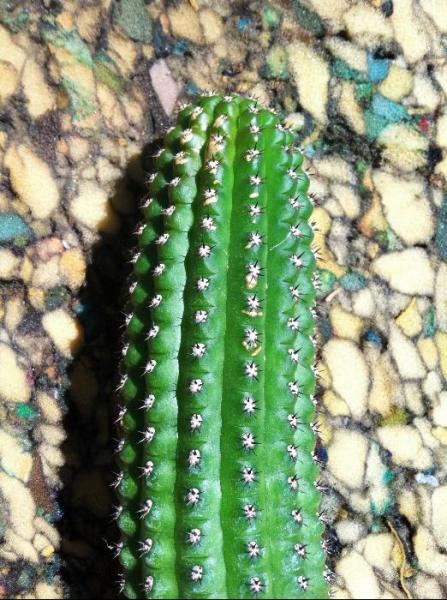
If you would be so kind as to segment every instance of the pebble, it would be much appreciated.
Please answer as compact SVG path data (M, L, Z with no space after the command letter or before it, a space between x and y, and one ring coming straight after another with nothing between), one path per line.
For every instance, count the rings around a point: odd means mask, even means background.
M83 340L83 331L79 321L70 315L63 309L57 309L45 314L42 319L42 326L54 343L56 347L63 356L72 357L79 349Z
M444 595L439 584L438 583L435 578L428 576L420 571L416 576L414 586L415 591L413 596L417 598L444 599Z
M12 213L2 213L0 216L0 243L9 242L17 242L21 240L27 241L32 235L32 230L19 215Z
M366 127L363 112L356 99L356 86L348 81L342 81L340 84L340 90L338 98L338 106L339 110L356 133L363 135L366 133Z
M28 57L23 70L22 79L22 86L25 97L28 112L33 119L37 119L49 111L55 109L56 101L55 95L52 89L46 82L43 71L32 57Z
M84 282L86 271L86 264L84 256L80 248L74 248L69 250L68 250L62 254L59 264L60 273L63 279L72 290L77 290Z
M214 10L207 8L201 8L199 15L200 23L202 27L205 40L208 44L213 44L215 43L224 36L225 31L221 16Z
M390 18L394 29L394 35L397 42L401 48L406 59L410 64L415 63L423 58L430 49L430 38L425 30L423 22L413 4L413 0L393 0L394 7L393 14Z
M94 181L84 180L79 185L78 193L73 199L70 206L70 211L75 218L82 224L94 230L102 232L115 232L119 227L118 219L109 202L107 192Z
M438 362L438 354L436 346L432 338L426 338L420 337L417 343L418 349L425 364L428 369L433 369L437 366Z
M440 101L440 96L429 77L423 73L416 73L414 76L413 97L415 98L415 102L418 107L420 107L430 113L435 111Z
M40 581L42 582L37 583L36 588L36 598L44 600L55 600L63 597L63 592L58 583L54 583L50 584Z
M12 188L20 198L30 209L34 217L38 219L47 219L55 210L59 204L60 194L49 165L33 151L30 147L25 144L11 144L5 155L5 165L9 171Z
M392 366L388 352L382 354L377 357L375 351L370 360L371 368L371 377L372 383L368 401L368 406L371 411L386 417L391 413L393 406L397 400L398 392L399 379Z
M373 182L380 195L387 220L397 235L408 245L413 245L419 243L428 242L433 235L434 229L433 218L429 202L425 193L424 181L419 178L408 179L398 178L383 170L375 170L373 174Z
M393 39L393 30L389 21L378 11L374 9L372 5L363 0L352 7L344 14L344 19L349 36L361 47L373 47L381 41Z
M161 58L153 63L149 71L151 78L151 82L161 104L163 109L167 116L171 116L177 101L180 92L180 88L176 81L173 78L170 70L165 60Z
M423 525L419 525L416 533L413 539L414 547L415 551L420 567L425 573L443 577L447 571L447 555L441 554L437 548L435 539L431 532Z
M183 38L195 43L201 44L204 42L204 38L200 23L198 12L194 10L189 3L185 1L180 1L175 7L173 6L168 9L168 13L172 34L176 37Z
M331 191L340 204L346 216L350 219L356 219L360 213L360 199L354 188L351 186L339 184L336 184L331 187Z
M391 555L394 544L394 539L391 533L371 533L364 538L363 553L364 557L373 568L379 569L386 578L387 579L392 581L395 577L396 573L391 560Z
M443 427L447 427L447 391L444 391L439 394L439 404L433 408L433 422L437 425Z
M10 250L6 248L0 248L0 278L4 280L10 280L17 277L18 267L20 263L20 258L17 256Z
M338 303L334 303L330 311L330 321L332 326L333 332L337 337L349 339L358 343L363 330L364 324L360 318L350 312L343 310Z
M332 55L348 64L352 68L362 72L367 72L368 68L366 51L351 43L350 42L337 37L329 37L325 43L325 46L329 49Z
M0 471L0 491L8 506L9 518L10 525L15 534L26 540L31 540L34 534L33 519L35 515L35 504L30 491L19 479L8 476L6 473Z
M0 398L6 401L20 403L28 402L31 394L31 389L26 372L19 364L16 355L11 347L3 343L0 343Z
M336 528L337 536L340 542L345 545L349 544L351 545L356 543L360 538L364 537L366 533L366 529L364 525L360 522L352 519L344 519L346 520L341 520L336 524Z
M330 76L328 65L313 49L303 42L299 41L295 41L287 47L289 70L297 88L301 105L318 122L325 123L327 119L326 112L326 108L328 100L328 87Z
M399 373L403 379L420 379L424 378L426 374L426 370L415 345L409 338L405 336L402 332L394 323L390 323L389 344L392 355L396 363Z
M366 464L366 458L368 450L368 442L366 438L356 431L346 430L335 430L333 436L332 441L328 449L328 467L333 475L344 485L350 489L357 489L362 487Z
M358 420L362 418L367 409L367 398L369 379L369 371L363 355L356 344L349 340L337 339L331 339L325 346L323 350L324 359L332 378L334 391L347 403L353 417Z
M434 287L434 272L432 266L425 250L415 247L401 251L389 252L378 257L372 264L372 270L386 281L395 290L405 294L416 295L433 295Z
M408 70L393 64L391 65L387 76L377 89L384 96L396 102L400 102L405 97L411 93L413 88L413 74Z
M416 298L413 298L406 308L401 313L395 320L395 322L400 328L406 336L413 337L417 335L421 332L423 323L421 316L419 312Z
M33 273L32 284L34 287L48 290L57 286L60 284L59 267L59 256L54 256L45 262L38 263Z
M47 393L42 391L38 391L36 395L36 399L41 413L43 417L48 423L55 424L61 421L63 416L62 411L59 405L54 397Z
M411 173L416 169L426 165L426 153L429 147L429 143L428 139L413 128L403 123L391 123L380 131L377 139L378 143L383 147L382 156L400 171Z
M0 465L7 474L27 483L31 472L33 462L31 453L24 451L19 441L20 438L14 437L5 431L0 429Z
M432 497L432 522L434 535L438 544L443 550L447 550L447 485L443 485L434 490Z
M438 221L436 235L436 242L438 253L442 260L447 261L447 199L444 198L444 200L440 208L438 216Z
M374 314L375 305L374 300L373 294L369 288L364 288L354 293L352 297L352 306L354 313L360 317L365 319L372 318Z
M113 17L118 24L126 33L130 38L138 42L149 43L152 38L152 24L144 0L120 0L122 1L114 5Z
M344 581L351 598L366 599L376 599L382 596L377 578L372 568L360 553L355 550L349 550L338 562L336 568L337 573Z
M441 331L437 331L435 335L435 341L439 355L440 364L442 373L445 379L447 380L447 334Z
M378 428L377 435L381 444L392 453L392 460L394 464L400 465L420 470L424 470L429 468L434 464L430 453L423 445L419 432L414 428L409 425L390 425Z

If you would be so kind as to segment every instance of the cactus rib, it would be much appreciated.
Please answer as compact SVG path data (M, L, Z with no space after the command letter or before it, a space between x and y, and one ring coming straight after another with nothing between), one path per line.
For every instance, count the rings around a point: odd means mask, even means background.
M307 196L309 181L302 169L302 156L293 144L293 135L282 126L277 116L249 98L210 95L183 109L155 159L156 172L149 178L149 196L144 205L144 222L138 234L138 251L135 256L120 389L123 404L118 415L122 436L118 449L120 469L114 483L120 503L115 512L122 538L115 548L123 569L121 588L127 598L254 598L324 598L328 596L318 478L319 470L315 460L315 372L314 307L315 303L313 229L308 221L313 208Z

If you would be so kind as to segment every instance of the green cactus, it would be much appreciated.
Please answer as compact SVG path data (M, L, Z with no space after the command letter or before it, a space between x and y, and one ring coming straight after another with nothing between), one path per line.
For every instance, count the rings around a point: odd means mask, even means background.
M118 415L122 437L118 449L120 468L114 483L120 501L115 513L122 539L114 546L122 567L121 591L129 598L328 598L324 526L320 505L319 463L315 454L315 286L316 250L312 249L313 227L308 221L313 208L307 194L309 181L302 169L302 156L293 144L293 135L282 126L277 116L248 98L209 95L180 111L177 125L167 132L164 148L155 154L156 173L149 178L149 197L144 205L144 222L139 231L130 295L132 308L126 320L126 344L123 350L123 374L119 386L124 403Z

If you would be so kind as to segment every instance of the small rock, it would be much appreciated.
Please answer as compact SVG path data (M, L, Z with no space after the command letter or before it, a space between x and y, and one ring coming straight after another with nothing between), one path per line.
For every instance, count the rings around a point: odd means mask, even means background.
M399 45L407 62L411 64L421 60L431 48L430 39L414 6L412 0L393 0L394 4L394 10L390 19L393 25L395 40Z
M56 101L54 92L46 82L43 71L33 58L29 57L25 64L22 77L22 84L29 114L33 119L37 119L49 111L55 108Z
M213 44L224 36L224 27L221 16L214 10L202 7L199 13L199 18L205 39L208 44Z
M438 355L436 346L432 338L426 338L420 337L417 343L417 347L426 366L429 370L435 369L438 363Z
M143 0L122 0L118 3L115 3L113 7L114 8L113 15L116 22L126 33L133 40L145 43L151 42L152 36L152 26L148 11Z
M351 598L374 599L379 598L381 594L379 584L372 568L364 558L355 550L351 550L338 561L336 568L337 574L342 577L344 581Z
M359 216L360 212L360 200L353 187L346 185L336 184L331 187L331 193L335 196L342 207L344 212L349 219L355 219Z
M367 285L368 281L366 277L362 274L354 271L351 271L340 277L339 282L342 287L346 290L350 292L356 292L362 289Z
M7 474L27 483L31 472L32 464L32 455L28 452L24 451L20 444L18 439L8 434L6 431L0 430L0 465Z
M415 476L415 480L418 484L423 485L429 485L433 487L437 487L439 484L438 479L432 475L427 475L421 472L418 472Z
M425 408L423 403L421 390L417 382L405 382L403 386L404 390L405 400L406 405L411 412L416 415L421 416L425 413Z
M415 345L410 339L408 339L394 323L390 323L390 327L389 342L391 353L395 361L401 377L405 379L421 379L425 377L426 371Z
M368 369L364 358L357 345L351 341L339 339L331 339L325 346L323 350L324 359L329 369L332 378L334 390L343 398L349 407L354 418L359 420L364 415L367 405L367 397L369 376Z
M443 576L447 571L447 555L441 554L437 548L435 540L431 532L425 527L420 524L413 539L414 547L420 568L427 573L437 576ZM443 507L440 512L445 513L445 509Z
M70 288L75 290L83 284L85 278L86 268L85 259L80 248L74 248L65 252L64 252L60 260L59 267L61 275Z
M21 403L28 402L31 394L30 384L25 371L18 363L16 355L10 346L0 342L0 398L8 402L12 402Z
M30 228L19 215L12 213L2 213L0 216L0 243L11 242L22 240L27 241L32 235L32 231Z
M0 248L0 278L4 280L10 280L17 277L18 267L20 263L20 258L14 254L11 250L4 248Z
M77 196L71 201L70 210L72 214L79 222L88 227L98 231L115 232L119 227L119 223L117 217L108 201L107 192L99 186L93 181L85 180L80 183Z
M173 110L177 101L178 96L180 92L180 87L175 81L165 60L161 58L155 62L150 69L150 73L152 85L167 116L171 116Z
M421 248L410 248L402 251L391 252L382 255L373 262L372 268L375 273L387 281L392 288L404 294L417 295L433 295L434 287L434 272L426 252Z
M442 374L447 381L447 333L442 332L438 330L435 336L435 341L439 354L440 363Z
M306 44L300 41L296 41L287 46L289 69L298 90L300 103L305 110L310 113L315 120L324 124L327 120L326 111L326 107L328 100L328 87L330 76L328 65L313 49Z
M418 178L407 180L397 178L385 171L376 170L373 174L373 181L380 195L386 217L390 225L396 233L406 244L411 245L429 241L434 232L434 223L429 201L426 196L424 182Z
M438 253L442 260L447 261L447 199L444 199L443 203L439 211L438 218L436 234L436 242Z
M55 424L61 421L63 416L62 411L60 407L55 398L45 392L39 391L37 394L37 403L40 409L41 413L43 417L48 423Z
M364 325L362 320L355 315L342 309L338 303L334 303L330 311L330 319L334 333L337 337L350 339L355 342L359 342Z
M344 19L349 36L361 47L374 46L382 40L387 40L391 41L393 38L393 30L389 21L369 3L362 1L351 7L344 15Z
M388 580L392 580L396 573L391 561L391 555L394 544L394 539L392 533L380 533L376 534L372 533L367 536L364 540L364 546L363 553L365 558L371 566L382 571L382 572Z
M52 236L39 241L35 246L36 252L38 256L41 261L46 261L53 257L58 255L63 252L63 245L61 240L57 237Z
M439 546L445 550L447 550L447 485L444 485L434 490L432 497L432 516L433 532Z
M379 414L383 417L389 416L396 401L398 396L399 379L392 366L388 351L377 358L374 354L370 360L372 384L368 402L371 411Z
M343 400L336 394L331 390L326 390L323 396L323 403L324 405L332 416L350 416L350 411L344 400Z
M433 410L433 420L436 425L444 427L447 427L447 391L444 391L439 394L439 403Z
M59 256L54 256L45 262L38 263L33 273L32 281L32 285L37 288L41 288L47 290L57 286L60 282L59 269Z
M411 174L418 167L426 166L426 153L429 147L429 142L427 137L405 123L391 123L382 129L378 135L377 141L383 148L382 154L385 159L394 165L400 170Z
M328 449L328 467L333 475L344 485L351 489L361 488L363 481L366 464L366 459L368 448L368 442L366 438L356 431L344 430L335 430L332 441Z
M8 506L10 525L16 535L21 538L30 541L33 537L35 532L33 524L33 520L35 515L35 504L30 491L21 480L8 476L5 472L0 471L0 491ZM20 501L16 502L19 497Z
M336 526L337 537L342 544L348 544L352 545L365 535L365 526L360 522L349 519L347 519L338 522Z
M368 68L367 59L367 53L362 49L355 45L336 36L329 36L325 41L325 45L335 57L348 64L353 69L366 73Z
M353 312L363 319L372 318L375 308L374 298L372 293L369 288L364 288L353 294L352 299Z
M59 585L56 583L49 584L45 582L41 581L36 584L36 598L43 600L55 600L63 597L63 593Z
M396 323L404 333L407 337L413 337L417 335L421 332L422 328L422 319L418 309L416 298L413 298L412 300L405 309L395 320Z
M437 273L435 287L435 302L437 321L438 326L442 331L447 332L447 263L441 263Z
M387 77L380 85L378 89L382 95L396 102L400 102L404 97L409 95L412 91L413 85L413 76L411 72L392 63Z
M392 453L392 459L395 464L420 470L424 470L429 468L434 464L430 453L427 449L423 447L421 438L419 432L414 428L408 425L390 425L378 428L377 433L380 443L388 450Z
M72 357L79 349L83 340L83 331L80 323L63 309L58 309L43 315L42 322L43 327L54 343L61 354L67 357Z
M340 91L338 99L338 107L339 111L345 118L354 131L360 135L365 135L366 131L366 127L363 112L356 99L356 88L354 84L348 81L342 81L340 84Z
M440 586L435 577L430 577L420 571L416 576L414 586L414 590L413 594L415 598L423 598L438 599L442 600L444 598L444 594L442 591Z
M18 73L12 64L5 62L0 62L0 80L2 81L2 85L0 89L0 104L5 105L8 101L10 97L14 94L17 88L19 80L19 75Z
M424 109L429 113L433 113L436 109L440 101L440 97L431 80L428 76L422 73L416 73L414 77L413 96L416 100L416 105Z
M431 18L437 29L444 33L447 33L447 14L444 9L445 7L443 0L418 0L422 8ZM434 598L437 596L425 595L419 597Z
M9 148L5 155L5 165L9 170L12 188L20 198L31 210L34 217L38 219L44 219L49 217L58 206L60 197L58 188L48 165L25 144L12 144Z
M195 43L201 44L204 42L204 38L200 23L198 12L194 10L188 2L182 1L173 6L168 9L168 15L173 36L181 38L187 39Z

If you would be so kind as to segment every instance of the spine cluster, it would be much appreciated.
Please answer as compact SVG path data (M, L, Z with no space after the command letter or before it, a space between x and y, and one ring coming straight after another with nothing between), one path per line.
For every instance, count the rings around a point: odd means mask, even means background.
M183 109L155 159L156 171L148 178L149 195L144 205L144 223L138 232L138 250L135 255L123 359L123 375L119 385L123 403L118 415L122 435L118 449L120 469L114 482L119 500L115 515L122 534L115 548L122 566L121 589L128 598L323 598L328 596L323 516L319 513L320 498L319 467L314 453L316 436L315 415L315 258L307 175L302 171L302 156L293 144L293 135L282 126L277 116L248 98L208 96Z

